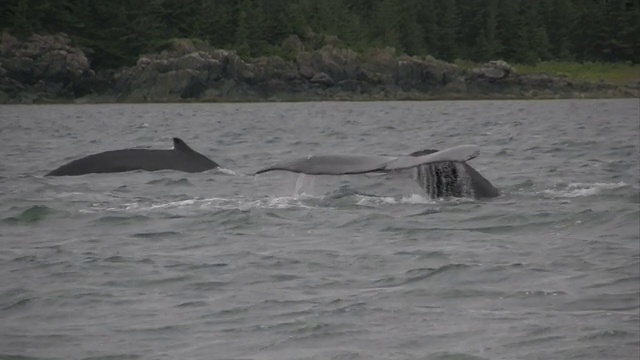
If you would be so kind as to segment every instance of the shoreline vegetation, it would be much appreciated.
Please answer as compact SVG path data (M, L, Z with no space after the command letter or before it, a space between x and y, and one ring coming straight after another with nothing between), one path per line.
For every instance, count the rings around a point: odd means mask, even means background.
M4 0L0 2L0 103L83 102L165 102L434 99L640 97L640 2L633 0L225 0L150 0L146 1Z
M110 1L58 0L1 0L0 5L0 103L87 102L191 102L246 101L488 99L527 99L640 97L640 2L633 0L187 0Z
M627 86L632 87L637 86L640 81L640 64L622 63L586 62L554 61L543 61L532 65L528 64L512 64L515 70L520 74L526 74L530 75L539 74L548 74L555 77L565 77L571 81L603 82L621 86ZM478 66L480 64L469 63L458 61L456 64L462 67L470 68Z
M521 99L604 98L640 97L640 66L631 64L597 63L541 62L534 65L511 65L501 60L478 63L458 61L451 63L428 56L409 56L389 47L369 49L359 53L351 49L334 45L330 36L318 50L307 50L297 36L289 36L283 46L291 48L289 57L269 56L242 59L235 51L212 48L200 40L172 39L157 53L139 55L136 65L95 71L83 49L73 46L67 34L33 35L24 41L4 32L0 38L0 103L17 104L50 103L111 103L220 102L326 101Z

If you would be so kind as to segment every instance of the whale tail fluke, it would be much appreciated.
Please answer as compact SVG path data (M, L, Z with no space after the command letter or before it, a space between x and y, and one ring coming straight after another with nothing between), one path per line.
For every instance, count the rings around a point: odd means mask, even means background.
M414 170L413 177L430 197L437 198L450 196L459 197L486 197L497 196L497 190L475 170L469 166L466 162L479 156L480 151L476 145L461 145L441 150L429 149L419 150L408 155L396 156L362 155L315 155L279 162L269 167L258 170L256 174L279 170L314 175L343 175L373 173L380 172L385 173L406 170Z
M410 153L409 156L417 157L420 156L427 155L438 152L440 150L432 149L423 149L425 150L420 150Z
M465 161L447 161L422 164L416 167L414 172L413 177L419 185L431 198L456 197L492 198L499 195L499 190L495 187L475 169ZM409 156L418 157L429 155L439 152L439 150L433 149L423 149L411 153ZM469 160L476 157L479 154L475 153Z

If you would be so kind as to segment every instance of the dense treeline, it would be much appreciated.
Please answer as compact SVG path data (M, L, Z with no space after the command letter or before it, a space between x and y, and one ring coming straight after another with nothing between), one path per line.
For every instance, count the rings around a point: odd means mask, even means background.
M410 55L429 55L446 60L462 59L480 61L500 58L517 63L533 63L544 60L601 61L629 61L640 64L640 0L142 0L0 0L0 23L4 31L17 34L65 32L81 45L93 51L89 53L96 68L107 68L131 64L140 53L157 51L171 38L187 38L200 39L215 47L237 50L243 56L286 54L281 44L290 34L296 34L309 47L320 46L317 34L335 35L343 45L359 50L373 47L390 46Z

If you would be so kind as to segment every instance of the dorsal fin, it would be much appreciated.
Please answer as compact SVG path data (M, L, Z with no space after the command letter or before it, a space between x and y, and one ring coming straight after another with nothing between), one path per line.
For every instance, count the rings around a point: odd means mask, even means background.
M174 150L181 151L192 152L195 151L191 149L182 139L175 137L173 137L173 140Z

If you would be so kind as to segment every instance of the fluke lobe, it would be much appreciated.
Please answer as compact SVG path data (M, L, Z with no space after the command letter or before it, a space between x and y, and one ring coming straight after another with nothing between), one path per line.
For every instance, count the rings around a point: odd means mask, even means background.
M272 166L259 170L256 174L279 170L315 175L343 175L381 172L385 173L408 170L413 171L411 175L431 198L450 197L463 197L486 198L499 196L499 191L485 178L466 162L478 156L480 152L476 145L461 145L442 150L427 149L415 152L408 155L396 156L362 155L315 155L279 162Z

